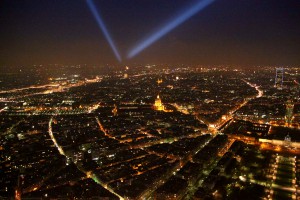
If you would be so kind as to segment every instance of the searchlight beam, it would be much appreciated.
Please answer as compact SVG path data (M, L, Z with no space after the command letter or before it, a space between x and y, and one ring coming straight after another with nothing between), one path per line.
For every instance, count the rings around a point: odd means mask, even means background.
M96 8L94 3L93 0L86 0L87 4L95 19L98 25L101 30L114 53L116 58L117 58L120 63L122 60L118 50L117 49L103 21L99 13Z
M168 33L187 20L208 6L216 0L201 0L201 1L190 7L184 12L180 15L175 18L176 19L171 20L165 25L158 29L159 30L153 33L147 38L138 44L133 48L130 51L127 56L127 58L132 58L161 38Z

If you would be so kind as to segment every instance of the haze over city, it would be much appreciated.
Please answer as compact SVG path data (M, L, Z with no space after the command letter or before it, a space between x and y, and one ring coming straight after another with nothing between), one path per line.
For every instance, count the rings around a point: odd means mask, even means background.
M96 1L92 2L103 21L122 58L121 64L146 64L150 63L155 64L165 63L176 64L207 64L211 65L234 64L248 66L257 65L299 65L300 43L299 39L300 3L296 0L274 0L258 1L219 0L213 1L159 39L133 58L126 58L130 51L141 42L193 7L201 1L197 0L191 0L187 1L175 0L171 2L158 0L150 1L121 1L114 0L110 1ZM5 65L63 64L120 64L116 58L87 4L88 1L80 0L45 1L42 3L37 0L23 1L3 0L0 9L1 27L0 40L1 44L0 53L2 58L0 64Z

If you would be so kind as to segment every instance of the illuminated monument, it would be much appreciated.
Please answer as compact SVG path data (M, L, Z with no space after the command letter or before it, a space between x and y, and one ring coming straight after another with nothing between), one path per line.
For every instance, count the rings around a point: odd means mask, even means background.
M162 83L164 81L161 79L159 79L156 81L158 85Z
M158 94L157 97L155 101L155 104L153 106L154 109L160 111L164 111L165 109L164 105L163 105L161 100Z

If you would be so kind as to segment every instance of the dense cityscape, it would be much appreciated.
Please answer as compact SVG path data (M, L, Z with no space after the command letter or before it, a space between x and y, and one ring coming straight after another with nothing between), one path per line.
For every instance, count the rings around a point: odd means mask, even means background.
M163 0L108 0L2 0L0 6L0 200L300 200L300 0L295 0Z
M92 67L91 66L59 66L59 73L40 66L1 74L1 114L1 144L0 148L1 164L0 196L4 199L82 199L102 198L111 199L300 199L300 166L300 101L299 94L300 68L265 67L241 68L230 66L205 67L201 66L188 67L158 66L154 65L115 67Z

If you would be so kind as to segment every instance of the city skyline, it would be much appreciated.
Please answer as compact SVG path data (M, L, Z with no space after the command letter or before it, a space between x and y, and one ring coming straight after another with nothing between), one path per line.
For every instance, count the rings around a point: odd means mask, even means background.
M300 200L300 4L299 0L90 0L1 0L0 7L0 200L60 199L157 200L267 200Z

